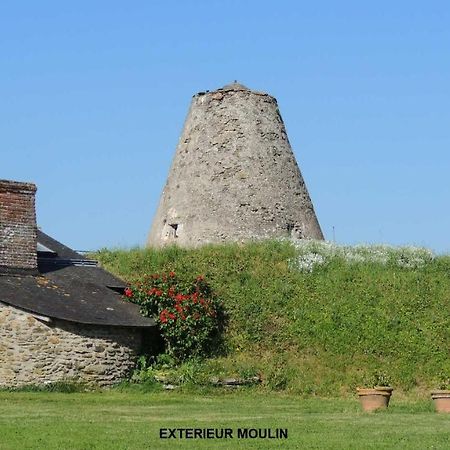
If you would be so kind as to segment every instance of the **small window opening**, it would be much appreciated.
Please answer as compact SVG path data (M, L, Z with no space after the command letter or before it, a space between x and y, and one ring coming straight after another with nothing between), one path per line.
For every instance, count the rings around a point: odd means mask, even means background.
M57 255L57 253L53 250L44 245L39 242L37 242L37 248L36 246L37 251L37 255L40 257L56 257Z
M172 228L171 232L172 230L172 237L177 238L178 236L177 234L178 224L174 223L176 224L170 224L168 225Z

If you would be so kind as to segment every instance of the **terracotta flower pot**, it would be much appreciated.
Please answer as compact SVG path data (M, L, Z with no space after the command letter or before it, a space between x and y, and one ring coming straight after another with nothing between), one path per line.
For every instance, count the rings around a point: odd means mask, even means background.
M450 413L450 390L437 390L431 392L431 396L433 400L435 407L436 411L439 412Z
M388 407L389 402L393 389L394 388L388 387L383 387L379 387L371 388L370 389L364 388L358 388L357 391L361 405L364 411L368 412L380 409L384 409Z

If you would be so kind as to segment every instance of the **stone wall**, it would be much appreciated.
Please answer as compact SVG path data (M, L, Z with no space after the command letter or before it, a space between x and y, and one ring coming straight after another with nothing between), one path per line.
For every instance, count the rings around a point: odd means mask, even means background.
M268 95L252 91L240 85L232 85L219 90L194 96L149 236L147 245L157 247L174 243L186 247L193 247L211 242L237 241L261 238L290 237L312 239L324 239L310 197L289 142L276 100Z
M49 323L39 320L28 313L0 303L0 387L18 386L26 384L42 384L58 381L80 381L103 386L113 384L128 375L140 350L142 339L142 331L138 329L77 324L55 319Z
M31 183L24 183L5 180L0 180L0 267L19 269L35 270L37 267L36 247L37 243L37 231L35 209L35 198L36 186Z

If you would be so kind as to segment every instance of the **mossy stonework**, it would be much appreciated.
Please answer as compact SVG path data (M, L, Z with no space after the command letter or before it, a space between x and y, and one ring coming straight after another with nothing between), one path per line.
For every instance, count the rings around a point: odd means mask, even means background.
M122 327L108 327L97 325L83 325L55 319L48 323L28 313L4 304L0 303L0 387L15 387L28 384L40 384L59 381L76 381L105 386L113 384L129 375L141 346L142 330Z
M195 247L202 244L276 237L290 237L312 239L324 239L309 194L290 145L285 127L275 98L267 94L253 91L239 84L235 83L212 92L200 93L194 96L148 239L148 246L159 247L175 243L183 247Z

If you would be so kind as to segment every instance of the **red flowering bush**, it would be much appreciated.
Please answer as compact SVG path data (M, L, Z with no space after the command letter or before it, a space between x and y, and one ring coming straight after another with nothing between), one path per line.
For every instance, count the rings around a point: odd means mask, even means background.
M197 356L206 356L212 353L218 343L223 316L222 306L203 276L199 276L191 282L182 282L173 271L167 274L156 274L145 277L142 281L130 286L125 289L124 294L128 300L139 305L144 316L155 318L165 342L167 352L180 361Z

